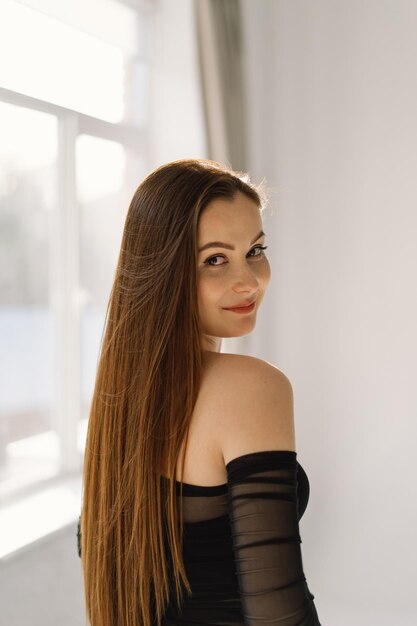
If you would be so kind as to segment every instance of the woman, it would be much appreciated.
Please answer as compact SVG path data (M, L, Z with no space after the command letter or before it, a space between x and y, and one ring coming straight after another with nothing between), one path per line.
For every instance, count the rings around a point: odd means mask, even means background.
M195 624L257 624L267 622L303 626L319 626L317 613L303 573L298 523L307 505L310 483L296 459L292 387L287 377L276 367L255 357L221 353L221 338L242 336L252 332L270 277L261 216L265 201L264 193L245 176L206 159L173 161L152 171L137 188L127 214L117 269L110 298L89 421L83 476L83 504L79 536L88 620L92 626L139 626Z

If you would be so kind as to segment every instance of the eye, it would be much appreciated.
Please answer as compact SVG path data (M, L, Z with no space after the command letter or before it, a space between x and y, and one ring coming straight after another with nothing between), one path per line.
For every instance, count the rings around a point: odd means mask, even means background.
M255 250L259 250L259 254L253 255L254 256L262 256L263 254L263 250L267 249L268 246L264 246L258 245L251 249L251 253L252 252Z
M209 257L203 264L215 267L220 266L225 264L223 263L211 263L214 259L221 258L225 258L221 255L214 255L216 256ZM258 254L249 255L253 257L258 257L263 256L263 250L266 250L268 246L264 246L258 245L251 249L251 250L249 254L256 250L260 250Z

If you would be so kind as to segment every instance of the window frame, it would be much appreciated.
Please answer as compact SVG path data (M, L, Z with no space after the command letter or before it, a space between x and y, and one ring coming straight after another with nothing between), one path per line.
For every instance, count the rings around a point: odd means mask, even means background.
M83 305L83 289L80 283L79 246L80 205L77 199L76 178L76 142L78 137L84 134L117 142L129 150L129 154L149 168L148 130L124 123L114 124L59 105L0 87L0 101L13 105L50 114L57 118L57 209L52 217L53 226L49 243L51 252L49 281L51 297L50 304L53 315L53 343L55 351L54 366L57 372L53 397L53 430L57 432L61 448L61 462L59 474L22 487L2 498L1 508L37 492L42 488L79 476L84 461L77 445L77 431L81 417L81 309Z

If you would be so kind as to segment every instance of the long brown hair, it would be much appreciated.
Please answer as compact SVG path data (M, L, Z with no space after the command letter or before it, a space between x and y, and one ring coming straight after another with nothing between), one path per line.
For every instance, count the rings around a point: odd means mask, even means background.
M185 443L181 460L181 477L191 416L199 389L202 371L201 331L197 311L197 231L200 214L210 201L220 197L233 199L238 190L244 193L263 209L266 198L262 185L254 186L248 176L207 159L181 159L152 170L135 191L127 213L116 272L108 304L93 395L90 410L83 471L83 501L81 518L82 562L87 616L91 626L159 626L168 603L174 601L180 606L185 592L192 594L182 558L182 499L176 497L176 471L181 445ZM170 480L160 481L164 473Z

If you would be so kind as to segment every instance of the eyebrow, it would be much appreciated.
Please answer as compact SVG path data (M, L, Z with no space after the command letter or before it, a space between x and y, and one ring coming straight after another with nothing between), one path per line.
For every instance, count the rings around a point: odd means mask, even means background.
M198 249L198 253L208 248L218 248L220 247L232 250L235 250L234 246L231 245L223 242L217 241L213 242L210 242L204 245ZM251 245L255 242L261 237L266 235L263 231L262 229L257 235L251 242L250 245Z

